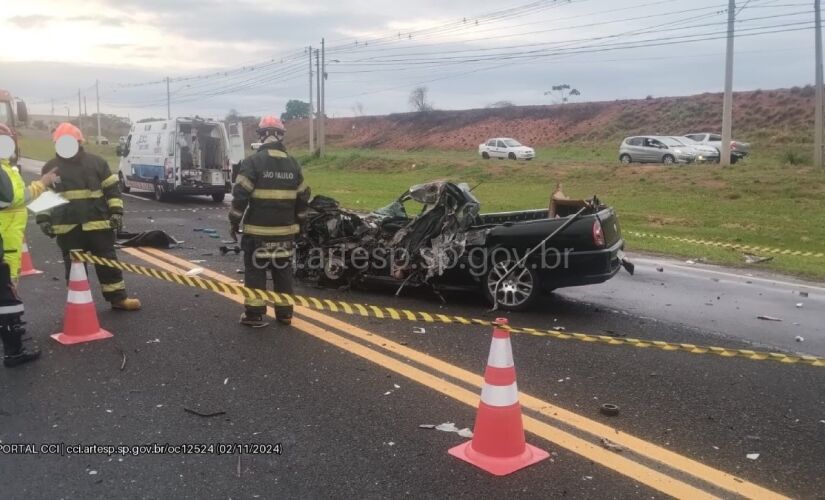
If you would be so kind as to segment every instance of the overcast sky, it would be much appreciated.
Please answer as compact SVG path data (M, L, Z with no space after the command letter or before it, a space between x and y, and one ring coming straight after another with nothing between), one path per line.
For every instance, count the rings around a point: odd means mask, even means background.
M172 114L223 117L231 108L248 114L281 113L288 98L307 100L309 59L305 48L327 38L327 114L335 116L409 111L408 92L418 84L426 85L436 109L480 108L502 99L521 105L551 103L559 97L545 94L553 85L567 83L581 91L578 101L679 95L722 90L727 2L723 0L452 0L448 2L432 0L302 0L295 2L264 0L225 1L221 0L0 0L0 86L27 100L34 113L49 113L51 99L55 98L55 112L77 114L77 90L81 88L93 113L95 79L101 82L101 112L141 117L166 115L166 76L171 77ZM737 23L735 89L788 87L813 83L814 42L812 0L738 0Z

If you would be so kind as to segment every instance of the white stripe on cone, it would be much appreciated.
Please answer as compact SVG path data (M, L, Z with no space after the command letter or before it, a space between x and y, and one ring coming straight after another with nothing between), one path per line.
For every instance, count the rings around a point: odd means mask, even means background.
M67 300L68 303L77 304L88 304L93 302L93 298L90 290L80 291L69 290Z
M514 366L514 362L510 340L509 338L493 338L487 364L491 367L496 368L509 368Z
M78 282L81 281L86 281L87 279L85 268L83 263L76 262L72 264L70 272L70 281Z
M29 248L26 242L24 240L22 247L22 251L23 253L27 253L29 252Z
M481 401L489 406L498 407L507 407L518 403L518 390L516 382L506 386L498 386L487 384L486 381L482 387L481 396Z

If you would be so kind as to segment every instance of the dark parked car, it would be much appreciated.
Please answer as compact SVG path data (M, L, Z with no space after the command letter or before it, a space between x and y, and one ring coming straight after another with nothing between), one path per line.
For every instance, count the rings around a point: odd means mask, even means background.
M563 231L536 251L523 265L507 274L522 257L563 224L581 207L570 203L560 206L551 219L548 209L479 214L479 203L465 183L433 182L414 186L388 206L368 214L356 213L342 209L334 199L317 195L310 203L311 208L305 228L297 243L298 277L327 286L356 285L376 280L398 284L399 290L409 286L428 286L437 291L452 289L481 291L492 304L494 296L500 308L519 310L527 308L539 295L557 288L604 282L614 276L624 264L630 268L623 255L624 244L615 210L598 202L587 205L583 212ZM413 204L419 206L418 215L407 215Z

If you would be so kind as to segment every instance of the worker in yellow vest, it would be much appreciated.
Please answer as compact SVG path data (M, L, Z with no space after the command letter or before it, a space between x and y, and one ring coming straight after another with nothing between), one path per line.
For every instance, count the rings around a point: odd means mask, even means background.
M52 171L42 176L39 181L34 181L27 189L18 169L10 164L9 159L14 155L15 147L11 131L6 125L0 123L0 256L0 335L4 350L3 364L7 367L13 367L37 359L40 355L40 350L27 351L22 344L22 336L26 333L21 318L25 308L16 291L15 284L20 267L21 253L27 219L25 203L37 197L55 182L58 172Z

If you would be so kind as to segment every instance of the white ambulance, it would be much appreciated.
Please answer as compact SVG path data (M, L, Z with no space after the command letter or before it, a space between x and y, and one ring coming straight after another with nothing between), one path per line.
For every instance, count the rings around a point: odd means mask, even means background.
M208 119L183 117L174 119L137 123L132 126L130 133L117 149L117 154L121 157L119 165L120 190L127 193L132 189L152 192L157 201L166 201L173 195L210 195L215 202L222 202L226 193L231 191L231 168L243 159L243 145L242 128L239 123L229 123L229 133L224 123Z

